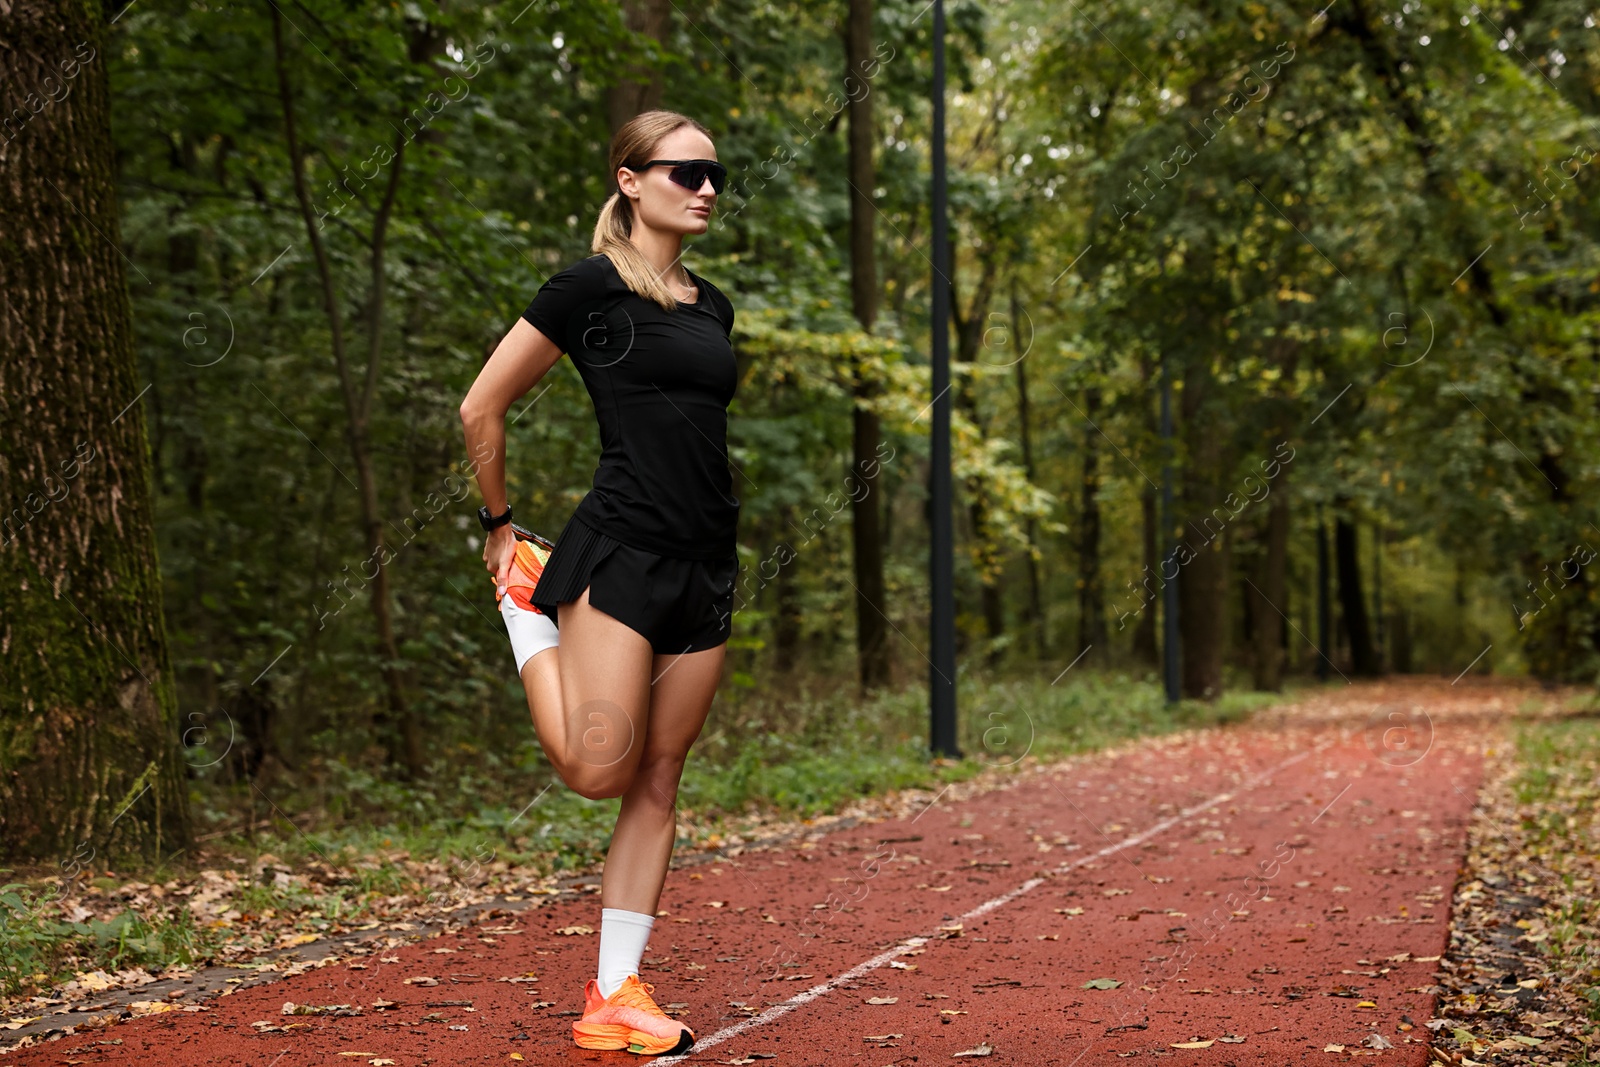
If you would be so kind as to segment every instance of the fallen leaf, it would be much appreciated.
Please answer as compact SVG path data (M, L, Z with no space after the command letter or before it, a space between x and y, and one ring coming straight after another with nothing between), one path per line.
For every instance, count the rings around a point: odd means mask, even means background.
M981 1043L973 1048L953 1053L953 1057L974 1056L987 1056L991 1055L994 1048L986 1043Z
M321 1005L297 1004L291 1001L287 1001L282 1005L281 1014L288 1015L355 1015L360 1014L360 1008L352 1008L349 1004Z
M865 1003L876 1005L892 1004L897 1002L898 997L874 997L865 999Z
M1376 1049L1393 1049L1393 1044L1380 1034L1372 1033L1365 1038L1362 1043L1366 1047Z
M1220 1036L1217 1040L1223 1043L1243 1043L1247 1038L1237 1035L1228 1034Z
M1345 1051L1345 1046L1341 1044L1328 1044L1323 1050L1324 1052L1333 1053L1341 1053Z
M1120 981L1108 978L1097 978L1084 983L1081 987L1085 989L1107 990L1114 989L1120 986Z
M898 1039L904 1036L901 1032L881 1035L868 1035L863 1037L863 1041L885 1041Z
M556 929L555 933L561 935L585 935L594 933L593 928L583 925L574 925Z
M1196 1040L1192 1041L1179 1043L1173 1043L1168 1047L1184 1049L1199 1049L1211 1047L1215 1040Z
M131 1002L128 1006L131 1014L136 1017L167 1012L177 1010L180 1006L169 1001L159 1000L137 1000Z

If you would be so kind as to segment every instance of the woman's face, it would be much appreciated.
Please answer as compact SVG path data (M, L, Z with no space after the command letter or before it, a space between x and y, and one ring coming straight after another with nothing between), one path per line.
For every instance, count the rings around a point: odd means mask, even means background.
M632 199L636 221L658 231L687 235L707 232L709 217L717 198L708 177L698 190L691 190L672 181L669 175L671 167L658 166L637 172L620 167L617 176L619 191ZM655 159L716 159L715 149L709 138L691 126L683 126L664 137L648 158Z

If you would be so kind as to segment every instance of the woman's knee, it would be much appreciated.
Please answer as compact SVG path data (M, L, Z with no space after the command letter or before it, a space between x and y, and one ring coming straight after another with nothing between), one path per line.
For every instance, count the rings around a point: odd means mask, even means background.
M594 768L580 763L563 776L570 788L584 798L591 800L609 799L623 796L629 788L630 780L626 775Z
M642 762L636 776L636 784L640 786L640 793L643 798L667 808L675 808L679 785L685 764L684 758L674 756L649 759Z

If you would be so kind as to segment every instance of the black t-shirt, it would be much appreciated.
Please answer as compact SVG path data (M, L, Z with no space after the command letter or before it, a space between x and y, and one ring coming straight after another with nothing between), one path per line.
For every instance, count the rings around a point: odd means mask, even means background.
M729 300L715 286L689 271L699 295L695 303L680 302L672 312L628 289L607 255L597 254L567 267L543 284L522 316L572 358L594 403L602 448L592 487L575 512L584 523L622 543L661 555L690 559L723 559L735 552L740 499L733 495L726 440L727 408L736 391L737 373L730 337L735 312Z

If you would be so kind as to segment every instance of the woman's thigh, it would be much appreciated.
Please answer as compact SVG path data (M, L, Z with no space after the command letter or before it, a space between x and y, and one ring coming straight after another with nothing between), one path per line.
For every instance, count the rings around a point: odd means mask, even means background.
M569 728L570 755L581 764L618 775L624 782L638 766L650 713L654 655L649 641L635 630L590 604L588 587L577 600L559 603L560 630L559 657L561 687Z
M672 775L672 786L675 791L677 776L674 768L680 769L691 747L701 732L722 676L727 647L725 643L709 649L683 654L659 654L654 657L655 679L652 689L642 761L648 767L665 767Z

